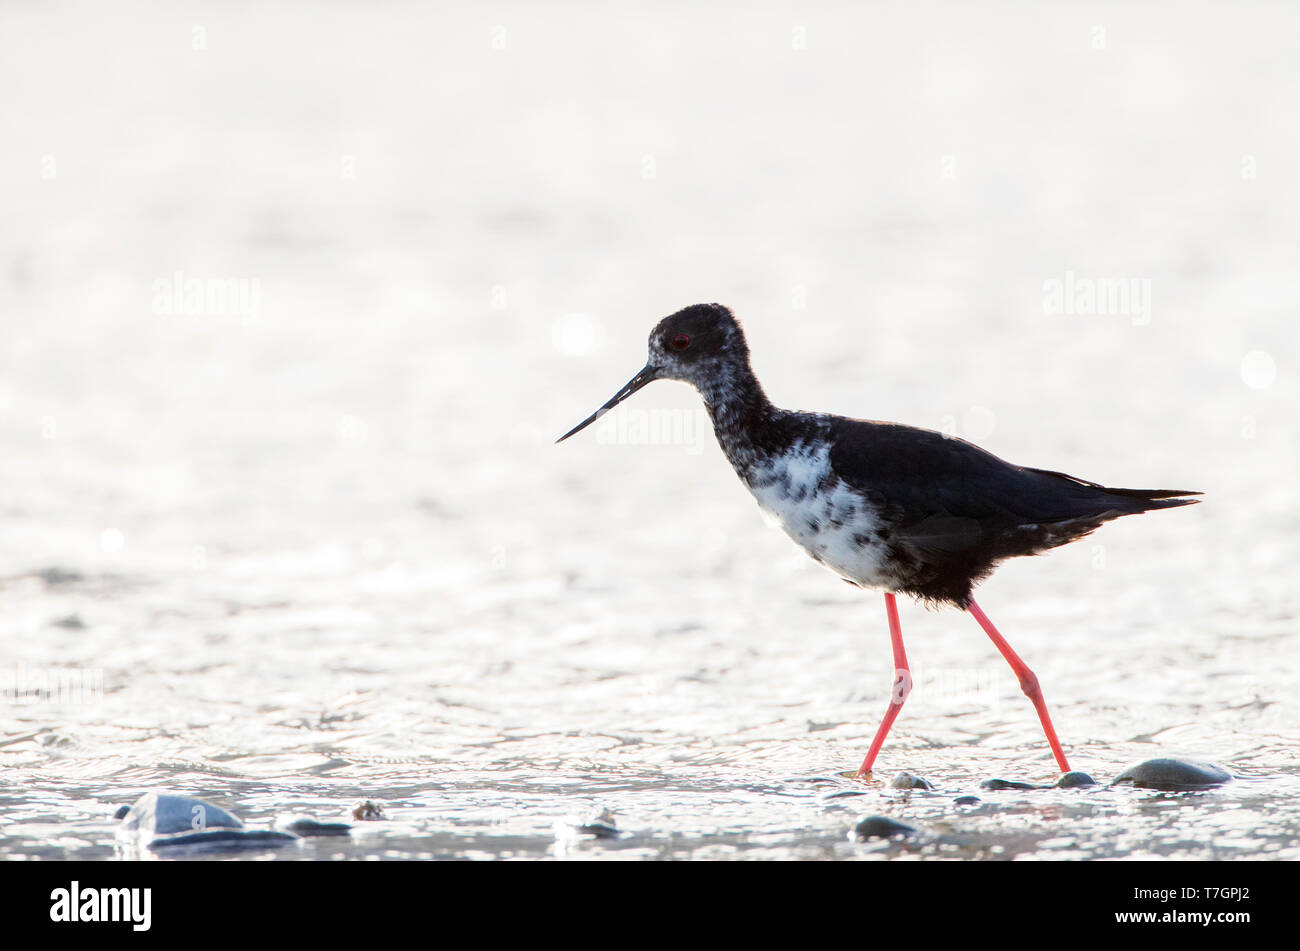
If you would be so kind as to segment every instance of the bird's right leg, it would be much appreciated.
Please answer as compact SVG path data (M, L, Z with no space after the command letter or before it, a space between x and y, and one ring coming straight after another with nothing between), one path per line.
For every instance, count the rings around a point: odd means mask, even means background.
M884 595L894 659L894 679L890 703L869 750L857 774L860 778L870 774L875 760L891 727L912 687L911 678L904 649L899 618L894 594L887 591Z

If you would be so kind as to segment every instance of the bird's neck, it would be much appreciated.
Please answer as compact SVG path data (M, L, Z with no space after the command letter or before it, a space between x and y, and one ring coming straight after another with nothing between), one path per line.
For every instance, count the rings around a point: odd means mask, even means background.
M712 421L720 446L738 469L742 460L753 455L759 448L759 436L779 411L768 399L747 361L733 361L725 364L709 375L708 379L698 386Z

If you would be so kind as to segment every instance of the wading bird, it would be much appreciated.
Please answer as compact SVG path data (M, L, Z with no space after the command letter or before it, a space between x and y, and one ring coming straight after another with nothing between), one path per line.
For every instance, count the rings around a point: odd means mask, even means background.
M1105 522L1121 516L1194 503L1193 491L1110 488L1057 472L1013 465L966 441L911 426L780 409L770 403L750 366L748 346L741 326L729 309L717 303L692 305L661 320L649 336L649 362L601 408L557 441L568 439L653 380L670 379L691 383L703 398L723 452L759 504L816 561L858 587L883 590L894 658L895 681L892 699L857 775L869 775L880 749L912 685L895 600L900 592L931 604L949 604L970 612L1008 662L1037 712L1057 764L1064 773L1070 769L1047 710L1037 677L1014 651L972 597L972 589L1006 558L1037 554L1086 536Z

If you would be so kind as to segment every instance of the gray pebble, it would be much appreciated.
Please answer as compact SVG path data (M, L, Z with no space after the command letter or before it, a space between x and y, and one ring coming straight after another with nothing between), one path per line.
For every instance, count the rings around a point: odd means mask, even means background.
M148 845L150 849L192 848L255 849L285 845L298 840L297 836L288 833L269 830L257 830L217 828L196 832L169 835L150 841Z
M151 850L163 850L181 847L226 849L261 848L286 844L297 840L296 836L282 832L246 829L237 817L217 805L189 796L150 792L141 796L127 811L118 830L118 837L126 848L133 851L146 847Z
M993 791L1002 790L1032 790L1040 787L1030 783L1019 781L1011 781L998 778L986 779L980 783L980 788Z
M589 835L599 839L617 839L621 834L616 825L616 819L613 811L606 808L596 808L583 821L575 826L577 832L584 835Z
M884 816L874 815L862 819L855 827L855 835L860 841L872 838L891 838L897 836L911 836L916 834L920 831L914 826Z
M1229 782L1232 777L1227 771L1213 764L1173 758L1155 758L1129 767L1117 776L1111 785L1130 784L1138 787L1174 791L1181 791L1211 787Z
M141 795L122 817L121 832L146 838L179 833L188 833L214 828L242 828L243 824L238 818L220 807L199 799L188 796L152 793Z
M1065 789L1076 788L1085 788L1097 785L1096 781L1089 775L1080 771L1070 771L1062 775L1055 784L1059 788Z
M897 789L916 789L933 790L933 785L928 781L907 771L900 771L890 782L890 787Z
M283 825L286 830L298 836L305 837L350 835L351 826L345 823L323 823L310 818L300 818Z
M621 834L617 828L608 825L597 823L580 825L576 827L576 831L584 835L590 835L597 839L613 839L618 838Z

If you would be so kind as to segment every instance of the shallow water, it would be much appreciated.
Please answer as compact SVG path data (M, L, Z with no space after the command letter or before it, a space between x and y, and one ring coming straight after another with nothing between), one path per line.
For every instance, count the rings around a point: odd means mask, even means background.
M1095 10L864 12L833 6L643 13L636 20L506 5L490 16L341 3L267 11L141 4L130 20L78 5L0 8L0 50L13 71L0 272L0 652L0 857L114 858L116 808L153 789L205 796L258 827L288 813L338 821L369 799L389 818L276 851L273 857L926 858L1300 858L1298 647L1297 375L1297 77L1282 65L1295 19L1284 7L1170 19L1158 6L1107 11L1099 48ZM1118 485L1203 489L1206 505L1118 521L1073 547L1003 566L979 601L1038 675L1072 764L1105 782L1136 760L1175 754L1222 764L1237 778L1219 790L1173 794L1121 788L984 792L986 777L1049 782L1056 772L1029 701L970 617L900 606L916 686L879 760L877 783L851 780L887 702L891 662L881 597L842 585L765 524L718 451L694 393L660 383L561 448L551 444L639 369L653 321L695 300L727 301L745 321L759 375L775 402L954 431L1011 460ZM1055 312L1050 289L1096 280L1137 282L1121 313ZM852 842L856 820L876 813L922 826L910 842ZM624 835L600 841L572 829L604 808ZM931 780L933 793L887 788L903 768ZM52 698L27 686L85 678Z

